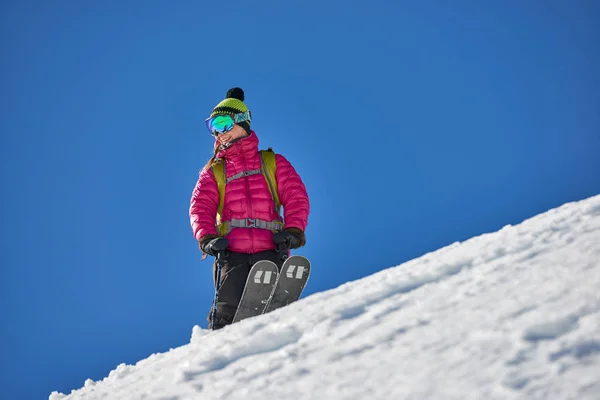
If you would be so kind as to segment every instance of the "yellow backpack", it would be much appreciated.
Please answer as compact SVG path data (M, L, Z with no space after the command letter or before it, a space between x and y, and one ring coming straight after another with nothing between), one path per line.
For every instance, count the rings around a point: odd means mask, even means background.
M266 150L260 150L259 154L261 161L261 167L260 171L244 171L229 179L229 181L237 178L260 173L264 176L275 205L275 211L279 216L281 206L279 198L276 176L276 157L271 147ZM228 225L222 221L224 202L226 182L226 174L224 161L213 163L212 168L213 173L218 185L219 199L216 222L217 228L219 235L224 236L228 231ZM281 230L284 224L280 223L281 226L276 230Z

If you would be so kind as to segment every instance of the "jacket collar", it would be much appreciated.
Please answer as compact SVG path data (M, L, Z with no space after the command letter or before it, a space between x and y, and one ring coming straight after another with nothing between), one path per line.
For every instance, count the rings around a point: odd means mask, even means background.
M245 158L258 152L259 139L254 131L250 131L250 135L239 139L232 144L228 147L218 152L217 158L223 158L232 161L237 160L235 159ZM220 145L218 141L215 142L215 147Z

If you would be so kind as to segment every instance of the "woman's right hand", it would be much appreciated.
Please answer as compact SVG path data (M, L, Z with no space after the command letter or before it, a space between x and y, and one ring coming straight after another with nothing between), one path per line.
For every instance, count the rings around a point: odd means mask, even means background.
M228 239L220 237L215 238L201 242L199 245L200 248L203 252L216 257L218 253L226 250L229 244Z

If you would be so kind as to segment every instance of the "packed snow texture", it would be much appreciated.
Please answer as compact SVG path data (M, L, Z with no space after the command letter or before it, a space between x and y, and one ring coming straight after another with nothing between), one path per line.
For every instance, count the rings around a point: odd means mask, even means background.
M158 399L165 400L204 399L285 400L300 399L600 399L600 195L577 203L570 203L516 225L460 243L456 243L403 264L328 291L311 295L285 308L212 332L194 327L190 343L162 354L154 354L134 366L121 364L100 382L86 381L85 386L67 396L53 392L49 399Z

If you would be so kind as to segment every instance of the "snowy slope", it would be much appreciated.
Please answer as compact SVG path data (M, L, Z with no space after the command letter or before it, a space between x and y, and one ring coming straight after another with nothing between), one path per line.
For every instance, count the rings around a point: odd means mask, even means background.
M371 399L600 399L600 195L580 202L568 204L514 226L446 247L417 259L329 291L311 295L284 309L213 332L194 327L191 343L162 354L155 354L133 366L120 365L104 380L97 382L87 381L84 387L67 396L53 392L49 400L68 399L228 399Z

